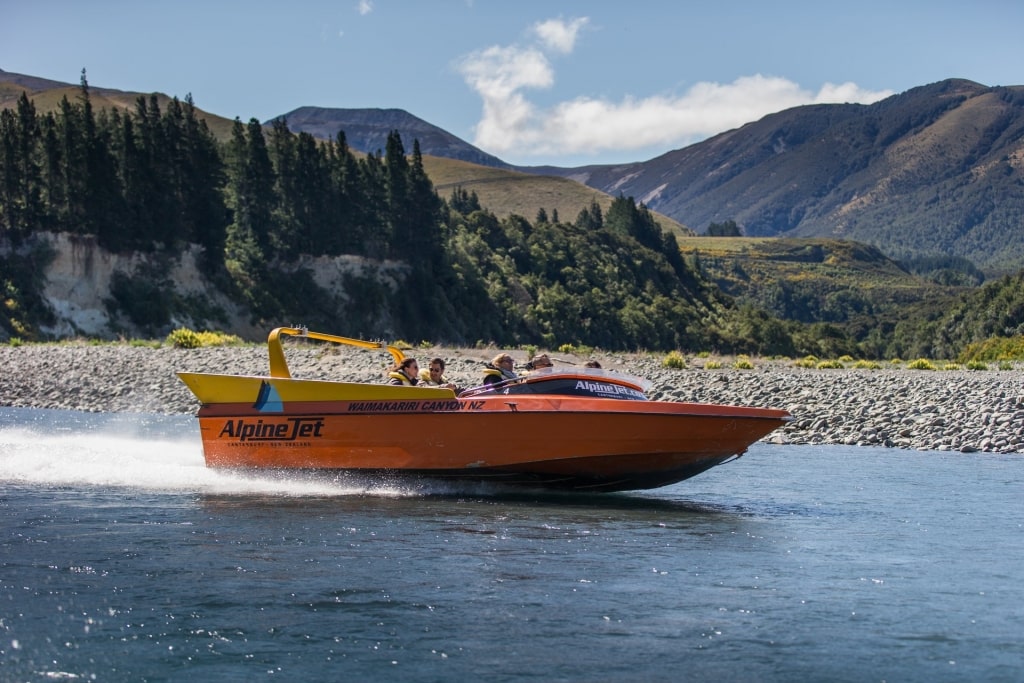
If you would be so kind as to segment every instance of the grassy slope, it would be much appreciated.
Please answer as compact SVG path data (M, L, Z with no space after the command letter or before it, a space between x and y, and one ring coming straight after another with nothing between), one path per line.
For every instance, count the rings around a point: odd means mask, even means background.
M143 94L123 91L90 88L90 98L94 111L117 108L123 111L134 111L136 107L136 99ZM77 85L72 87L56 88L30 94L30 100L34 103L37 113L57 111L62 98L66 97L72 103L76 102L80 95L80 89ZM234 120L214 115L197 108L199 118L204 119L213 134L220 140L227 140L230 135ZM12 83L0 83L0 108L15 108L24 88ZM155 93L160 107L163 112L172 98L161 93ZM145 94L147 101L151 95Z
M441 197L448 198L456 187L476 193L481 204L501 218L515 213L533 222L539 209L544 208L550 217L556 209L560 221L573 222L581 210L587 208L595 199L605 212L613 200L612 196L572 180L551 176L535 175L483 166L463 161L437 157L424 156L424 167ZM654 213L664 230L671 230L680 236L693 234L687 227L668 217Z
M941 287L929 281L907 272L875 249L859 243L819 238L690 237L679 241L681 249L685 256L696 256L705 272L725 291L741 300L763 303L758 296L774 282L788 283L823 297L838 291L854 292L873 304L879 312L926 301L944 300L958 291L953 288Z

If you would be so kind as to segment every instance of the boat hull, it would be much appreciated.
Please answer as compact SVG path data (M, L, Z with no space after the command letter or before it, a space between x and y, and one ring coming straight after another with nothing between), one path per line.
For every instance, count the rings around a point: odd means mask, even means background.
M653 488L681 481L742 454L750 445L790 419L785 410L550 395L490 395L458 400L450 390L180 373L203 403L198 415L207 466L225 468L345 471L373 477L398 475L576 490L611 491Z

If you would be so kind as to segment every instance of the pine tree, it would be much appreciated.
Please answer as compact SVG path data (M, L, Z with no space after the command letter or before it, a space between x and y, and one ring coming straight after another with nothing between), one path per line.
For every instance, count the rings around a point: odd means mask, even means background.
M410 170L399 133L393 130L388 134L384 160L386 175L387 209L387 219L390 230L390 255L394 258L408 260L415 258L415 250L410 201Z
M181 181L183 233L180 240L199 243L204 249L203 259L207 267L211 269L222 260L227 222L227 212L222 191L225 183L223 162L215 139L204 121L197 118L193 99L188 95L184 102L182 124L183 146Z
M419 141L414 139L412 161L409 171L408 202L411 208L410 223L411 233L409 237L411 245L417 254L414 266L424 270L428 277L440 272L445 264L445 244L441 229L440 214L441 203L428 176L425 171Z
M232 137L228 147L226 202L231 212L231 221L226 230L225 264L232 275L245 289L256 286L265 272L270 237L271 205L267 200L272 192L272 180L266 172L270 164L265 147L249 139L255 124L261 142L263 138L256 121L251 121L248 130L236 117L232 130Z

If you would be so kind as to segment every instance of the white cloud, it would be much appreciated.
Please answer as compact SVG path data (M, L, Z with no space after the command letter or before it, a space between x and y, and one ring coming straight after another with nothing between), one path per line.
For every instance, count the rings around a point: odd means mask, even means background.
M526 96L529 89L550 89L556 75L542 48L554 49L566 54L573 49L579 30L588 23L586 18L569 21L551 20L533 26L541 46L494 46L468 55L457 66L469 86L481 96L483 104L482 118L476 126L474 144L494 154L514 152L518 158L560 155L594 155L611 151L625 152L658 146L668 151L759 119L770 113L805 104L848 102L870 103L891 95L891 91L867 91L853 83L825 84L814 93L787 79L760 75L739 77L731 83L700 82L678 95L656 95L639 98L628 96L619 101L584 96L541 109Z
M573 49L580 30L588 24L589 20L586 16L566 22L560 19L552 19L537 23L532 28L533 32L537 35L543 45L548 48L566 54L570 53Z
M359 14L365 16L373 11L373 5L372 0L359 0L357 7Z

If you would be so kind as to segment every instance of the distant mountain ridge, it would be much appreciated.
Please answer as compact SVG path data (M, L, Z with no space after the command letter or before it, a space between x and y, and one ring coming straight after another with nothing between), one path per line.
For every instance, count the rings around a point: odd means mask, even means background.
M966 257L991 275L1013 272L1024 266L1024 86L990 87L959 78L911 89L871 105L847 104L806 105L782 111L693 145L636 163L569 168L512 166L401 110L316 110L326 129L294 114L285 115L291 128L317 135L344 127L352 148L370 152L381 148L388 131L397 128L405 139L419 138L422 153L524 172L573 179L613 196L630 195L648 207L700 232L713 222L735 221L747 236L830 237L868 242L897 259L942 255Z
M407 152L411 152L412 140L418 140L423 154L461 160L485 166L507 169L513 168L500 159L481 150L442 129L400 109L346 109L305 106L283 115L291 132L305 132L322 139L334 139L340 131L344 131L347 143L353 149L367 153L384 152L388 133L397 130L408 146Z
M547 169L609 193L629 195L701 232L710 223L734 220L748 236L830 237L869 242L895 258L940 254L966 257L990 273L1011 272L1024 267L1024 104L1024 86L991 88L965 80L948 80L907 91L871 105L846 104L802 106L772 114L740 128L644 162L563 170Z

